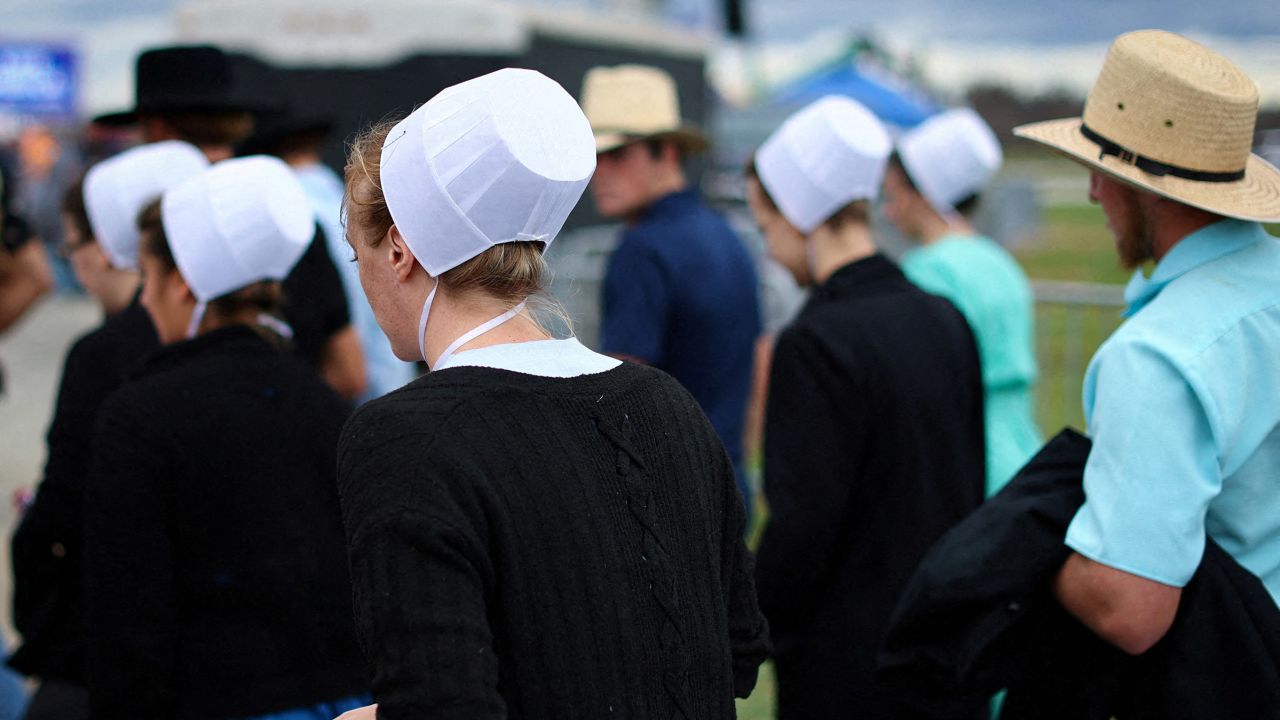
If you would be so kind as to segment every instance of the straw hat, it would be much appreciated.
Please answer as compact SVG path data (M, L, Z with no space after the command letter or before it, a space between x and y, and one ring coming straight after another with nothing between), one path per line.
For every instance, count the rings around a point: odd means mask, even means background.
M1229 60L1188 39L1165 31L1145 30L1122 35L1112 44L1099 76L1086 101L1083 117L1034 123L1015 128L1014 134L1046 145L1087 166L1161 196L1228 217L1258 221L1280 221L1280 171L1251 152L1259 99L1255 84Z
M636 141L646 139L669 139L675 142L687 153L703 152L710 144L696 124L681 119L675 82L669 73L656 67L632 64L594 67L587 72L583 80L582 106L595 136L597 153L603 153Z

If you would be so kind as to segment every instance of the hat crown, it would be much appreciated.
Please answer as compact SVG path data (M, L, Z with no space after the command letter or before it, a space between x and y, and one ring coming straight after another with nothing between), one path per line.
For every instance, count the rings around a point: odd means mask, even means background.
M1228 59L1186 38L1165 31L1147 30L1123 34L1112 44L1098 78L1088 96L1083 113L1084 124L1094 132L1137 155L1177 167L1204 172L1236 172L1244 169L1250 156L1259 101L1258 91L1253 82Z
M424 269L436 276L476 256L496 244L514 241L539 241L550 244L578 202L595 167L595 149L590 127L577 103L559 84L534 70L504 69L445 89L391 130L382 149L381 183L393 219Z
M856 200L874 200L877 196L891 149L890 137L872 112L849 97L827 96L805 107L790 117L760 146L755 162L759 179L784 216L801 232L810 233L843 207Z
M610 67L594 67L588 71L583 81L582 102L583 110L595 132L649 135L678 129L682 122L676 86L670 74L656 67L632 64Z
M85 208L93 233L115 268L130 269L137 267L139 235L137 220L142 209L162 195L164 191L203 171L210 163L196 147L181 141L171 140L144 145L124 151L95 165L86 173L83 189Z
M315 216L308 197L294 174L280 159L266 156L250 156L221 162L165 192L162 203L162 221L177 267L198 300L207 302L260 280L284 280L314 238Z

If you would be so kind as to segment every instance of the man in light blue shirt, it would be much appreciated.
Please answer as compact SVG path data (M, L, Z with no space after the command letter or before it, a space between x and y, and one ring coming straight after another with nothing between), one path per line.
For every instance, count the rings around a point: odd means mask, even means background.
M1280 598L1280 315L1280 243L1256 222L1280 220L1280 172L1250 153L1258 99L1255 85L1227 59L1178 35L1143 30L1118 37L1087 100L1083 118L1025 125L1014 132L1052 147L1091 169L1090 200L1101 204L1123 265L1134 268L1156 260L1149 278L1137 273L1127 289L1127 320L1097 352L1085 377L1084 408L1093 447L1083 475L1086 499L1067 531L1066 544L1074 551L1055 579L1053 590L1064 607L1102 637L1130 654L1142 654L1169 631L1185 586L1199 566L1208 536L1263 582L1273 598Z

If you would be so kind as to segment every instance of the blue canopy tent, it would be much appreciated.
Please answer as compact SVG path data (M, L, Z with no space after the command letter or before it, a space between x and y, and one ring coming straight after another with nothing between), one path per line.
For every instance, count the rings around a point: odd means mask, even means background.
M772 99L771 104L797 108L829 95L847 96L863 104L885 123L903 129L913 127L938 111L940 107L922 92L895 77L869 69L860 69L853 61L845 61L801 79L777 91Z

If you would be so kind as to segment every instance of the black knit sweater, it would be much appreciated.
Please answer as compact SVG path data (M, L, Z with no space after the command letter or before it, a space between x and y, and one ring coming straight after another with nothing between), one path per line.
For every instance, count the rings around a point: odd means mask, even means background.
M360 409L345 428L339 447L339 482L348 536L359 635L373 672L380 718L733 718L733 697L749 694L767 650L767 628L755 600L751 557L741 540L743 515L731 465L709 422L687 392L659 370L626 364L608 372L574 378L546 378L493 369L465 367L438 371Z
M134 380L115 392L102 408L94 439L94 457L84 502L87 637L86 672L94 719L137 718L221 718L254 716L338 699L368 691L367 677L355 635L341 519L334 477L335 443L349 407L301 363L244 326L233 326L162 348Z

